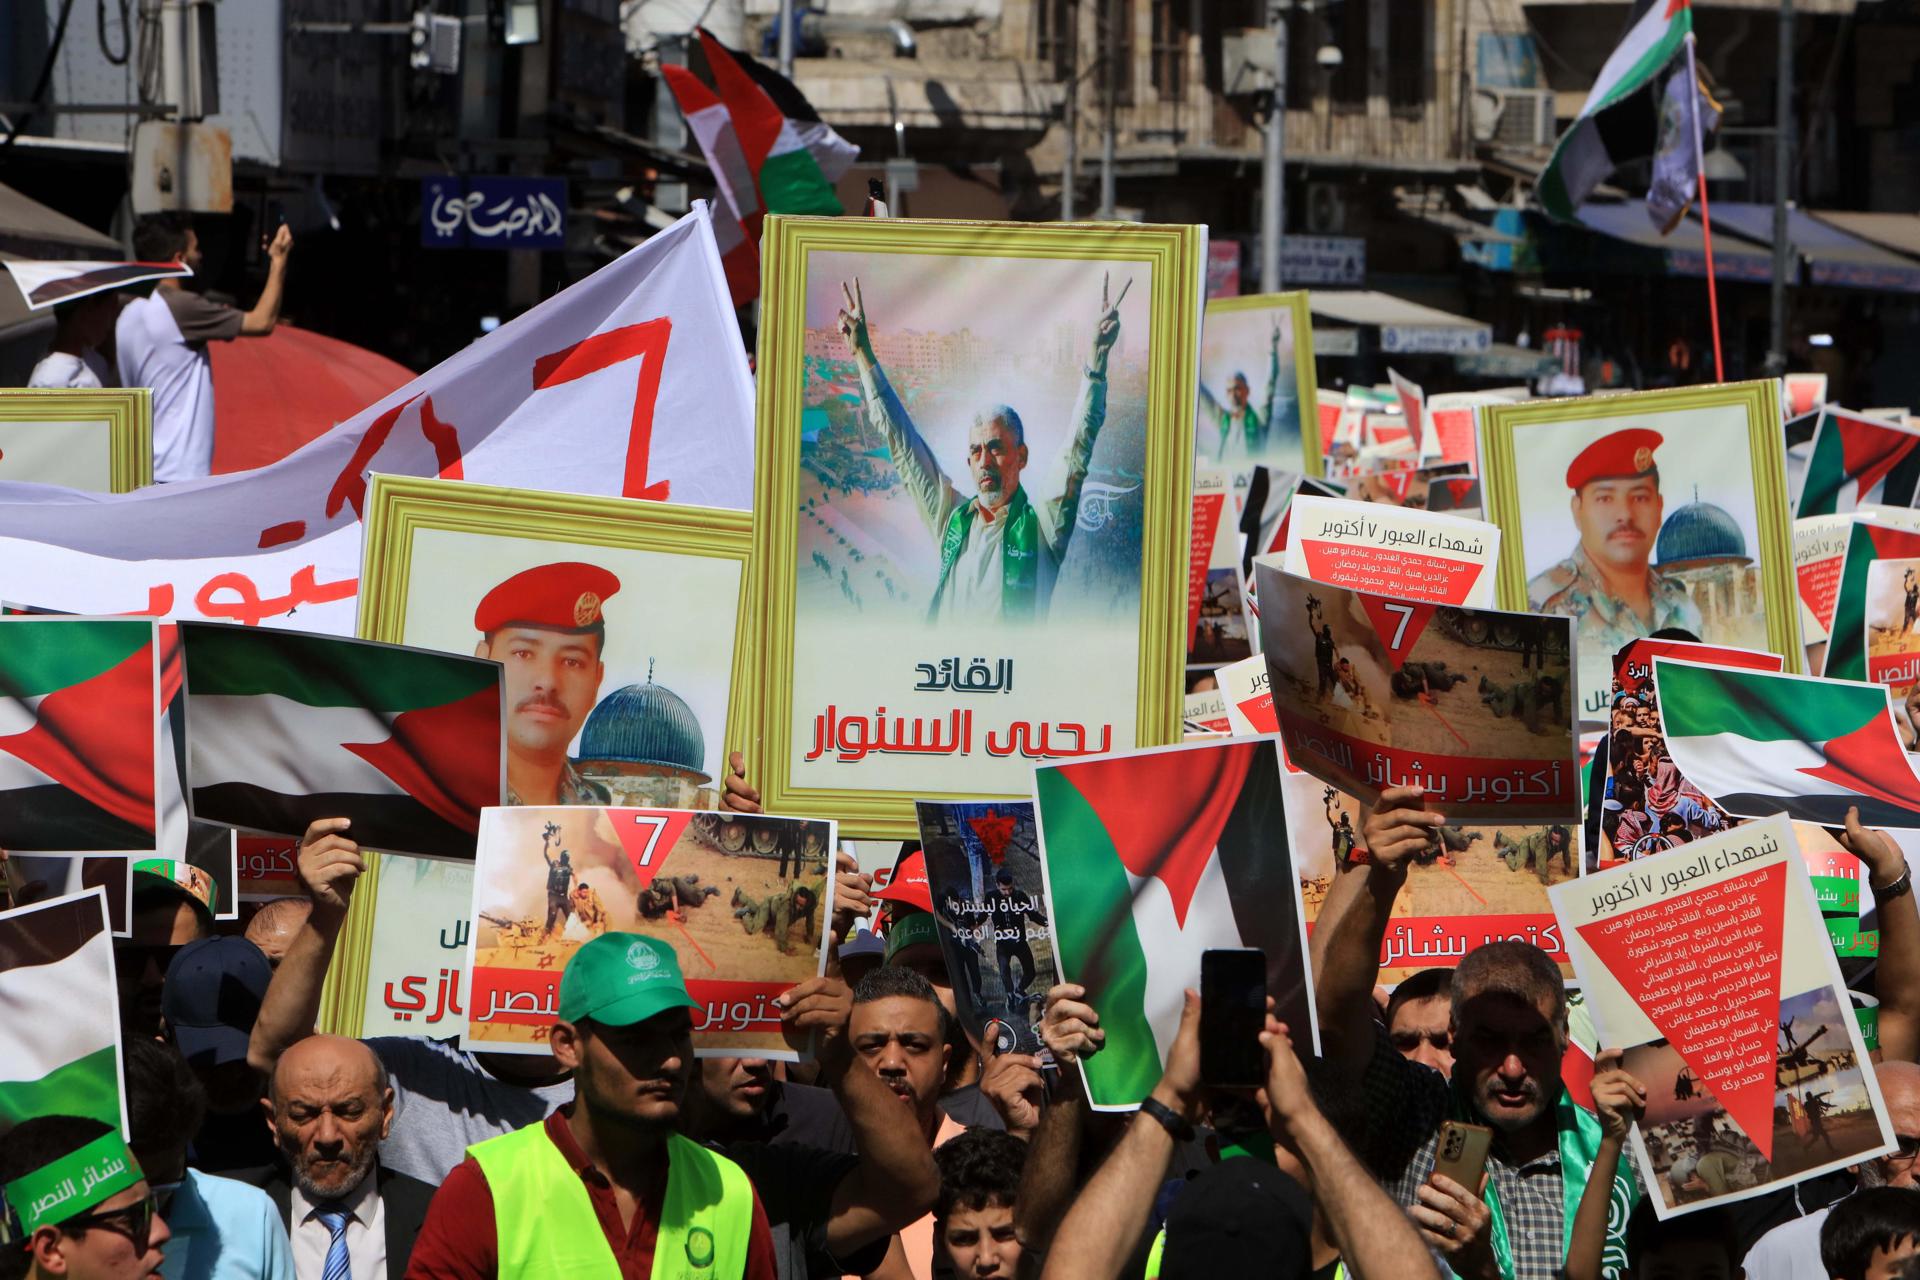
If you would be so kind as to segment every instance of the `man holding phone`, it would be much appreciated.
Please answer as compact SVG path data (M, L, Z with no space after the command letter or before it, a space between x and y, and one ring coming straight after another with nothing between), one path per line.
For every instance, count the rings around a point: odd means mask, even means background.
M1387 1192L1406 1207L1424 1239L1466 1280L1550 1280L1564 1267L1580 1197L1601 1150L1601 1123L1569 1100L1559 1075L1567 1039L1567 995L1558 965L1539 948L1520 942L1493 942L1468 953L1452 976L1452 1079L1397 1052L1374 1016L1372 993L1391 906L1414 856L1427 848L1444 815L1424 808L1421 788L1388 789L1362 825L1369 860L1346 868L1330 891L1311 945L1323 1048L1334 1069L1362 1082L1369 1140ZM1456 1177L1476 1174L1482 1136L1486 1174L1467 1183Z

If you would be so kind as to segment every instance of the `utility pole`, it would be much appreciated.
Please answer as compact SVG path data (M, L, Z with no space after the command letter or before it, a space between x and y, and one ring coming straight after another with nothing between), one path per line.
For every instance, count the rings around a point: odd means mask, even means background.
M1776 377L1786 374L1788 359L1787 312L1787 279L1795 261L1789 237L1788 199L1792 173L1793 101L1794 56L1793 51L1793 0L1781 0L1778 29L1778 41L1773 229L1773 254L1770 332L1767 373Z
M1104 120L1102 142L1100 208L1098 217L1111 221L1115 216L1116 195L1115 186L1115 152L1117 121L1117 84L1120 67L1119 24L1122 6L1132 0L1100 0L1106 19L1104 62L1105 80Z
M793 0L780 0L778 20L779 24L778 39L778 68L782 76L790 80L794 73L795 43L793 25Z
M1076 217L1077 147L1078 29L1078 0L1068 0L1065 9L1066 30L1063 34L1066 45L1064 122L1064 153L1061 204L1061 222L1072 222Z
M1262 173L1260 287L1262 293L1277 293L1281 287L1280 268L1284 219L1284 180L1285 124L1288 60L1287 10L1291 0L1268 0L1268 17L1275 39L1276 61L1271 103L1266 124Z

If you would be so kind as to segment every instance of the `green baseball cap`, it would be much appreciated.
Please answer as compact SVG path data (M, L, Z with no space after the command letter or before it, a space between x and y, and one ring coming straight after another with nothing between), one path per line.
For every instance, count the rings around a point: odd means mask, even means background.
M924 943L937 944L939 940L939 933L935 918L929 911L908 911L897 917L888 927L885 934L885 962L891 964L898 953L912 946Z
M634 933L604 933L581 947L569 961L561 978L558 1019L573 1024L587 1019L609 1026L629 1026L671 1009L702 1007L689 995L674 949L664 941Z

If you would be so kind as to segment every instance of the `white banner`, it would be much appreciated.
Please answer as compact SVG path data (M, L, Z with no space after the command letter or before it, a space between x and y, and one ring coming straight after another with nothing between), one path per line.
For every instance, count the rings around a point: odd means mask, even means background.
M352 634L361 555L361 513L371 473L436 476L535 489L748 509L753 491L753 387L704 205L598 272L495 331L286 458L256 470L110 496L29 484L0 484L0 599L86 614L141 613Z

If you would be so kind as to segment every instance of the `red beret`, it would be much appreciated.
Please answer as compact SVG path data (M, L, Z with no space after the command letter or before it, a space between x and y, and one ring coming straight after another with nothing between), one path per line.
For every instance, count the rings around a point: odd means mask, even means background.
M1566 472L1566 486L1576 491L1586 484L1601 479L1631 478L1649 474L1655 470L1654 452L1663 442L1662 434L1647 428L1629 428L1613 432L1595 441L1577 455Z
M575 562L563 562L534 567L511 576L488 593L477 607L474 622L479 631L488 635L510 624L569 632L585 632L603 623L603 602L620 588L619 578L598 566Z

